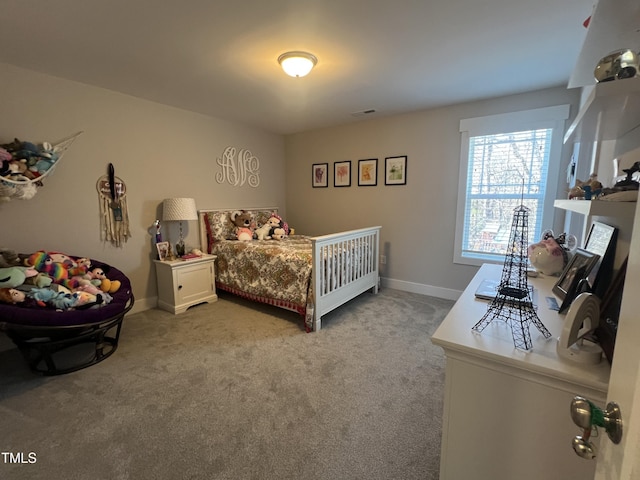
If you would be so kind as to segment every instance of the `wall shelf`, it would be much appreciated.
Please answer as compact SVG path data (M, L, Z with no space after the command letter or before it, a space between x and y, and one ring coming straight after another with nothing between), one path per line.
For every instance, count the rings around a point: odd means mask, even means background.
M640 77L599 83L593 89L564 136L564 143L572 142L579 142L583 139L590 141L614 140L622 138L640 126Z
M596 200L554 200L554 207L568 211L579 213L586 216L624 217L633 218L635 211L637 202L623 202Z

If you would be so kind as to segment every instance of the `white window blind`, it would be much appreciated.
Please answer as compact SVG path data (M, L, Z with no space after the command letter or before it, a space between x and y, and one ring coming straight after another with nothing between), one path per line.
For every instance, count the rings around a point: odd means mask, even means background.
M568 117L568 106L503 115L461 121L462 141L455 257L456 263L480 264L488 261L503 262L510 235L514 209L522 204L529 208L528 230L529 244L537 240L545 228L545 216L552 215L552 202L555 197L561 142L563 122L559 122L557 118L545 119L535 118L553 113Z

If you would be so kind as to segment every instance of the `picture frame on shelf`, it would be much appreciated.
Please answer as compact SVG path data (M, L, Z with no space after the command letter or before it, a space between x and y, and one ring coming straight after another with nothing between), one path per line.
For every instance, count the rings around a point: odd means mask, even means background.
M347 187L351 186L351 161L341 161L337 162L334 162L334 187Z
M363 159L358 161L358 186L377 186L377 172L378 158L372 159Z
M169 242L165 241L161 242L156 243L156 247L158 254L158 256L159 260L164 261L168 258L169 252L169 246L170 248Z
M590 285L594 293L600 298L602 298L612 278L618 228L599 222L593 222L591 226L584 245L584 249L588 251L596 254L600 257L589 274L588 279Z
M312 164L312 188L324 188L328 187L328 163L321 163L317 164Z
M385 185L406 185L407 179L406 175L407 169L407 156L385 157Z
M595 331L595 335L609 363L612 363L621 305L624 283L626 275L628 258L626 258L616 273L602 298L600 306L600 318L599 324Z
M593 253L578 247L553 287L551 291L563 301L563 305L560 309L561 314L564 306L568 307L578 293L581 293L580 283L585 280L599 259L599 255Z

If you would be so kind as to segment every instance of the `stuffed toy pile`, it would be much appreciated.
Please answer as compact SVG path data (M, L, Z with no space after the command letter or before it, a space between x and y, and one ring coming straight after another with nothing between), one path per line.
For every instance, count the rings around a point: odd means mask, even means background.
M289 234L289 229L288 225L279 215L274 212L264 224L257 227L250 213L245 211L236 211L229 214L229 219L235 226L235 234L237 239L241 241L250 241L254 239L261 240L281 240Z
M18 255L12 250L0 249L0 302L29 307L37 306L53 308L57 310L82 309L106 305L112 301L112 296L120 287L120 281L110 281L104 268L93 267L89 259L83 258L75 258L59 252L38 251L28 255Z
M0 176L18 181L35 180L47 172L59 159L59 155L54 150L53 146L47 142L37 145L31 142L25 141L21 141L16 138L13 142L6 144L0 145Z

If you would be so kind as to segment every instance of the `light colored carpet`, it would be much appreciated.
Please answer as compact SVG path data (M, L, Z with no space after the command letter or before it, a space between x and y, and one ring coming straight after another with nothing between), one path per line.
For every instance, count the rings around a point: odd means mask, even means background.
M125 318L118 351L100 364L56 378L31 375L19 353L5 337L0 335L0 452L24 453L25 463L29 452L35 452L36 463L9 464L7 455L0 455L0 479L66 479L301 479L425 480L438 478L444 375L443 350L431 344L430 337L454 303L450 301L383 288L378 295L366 293L325 317L322 332L306 334L297 314L248 302L223 293L217 303L195 307L178 316L154 309Z

